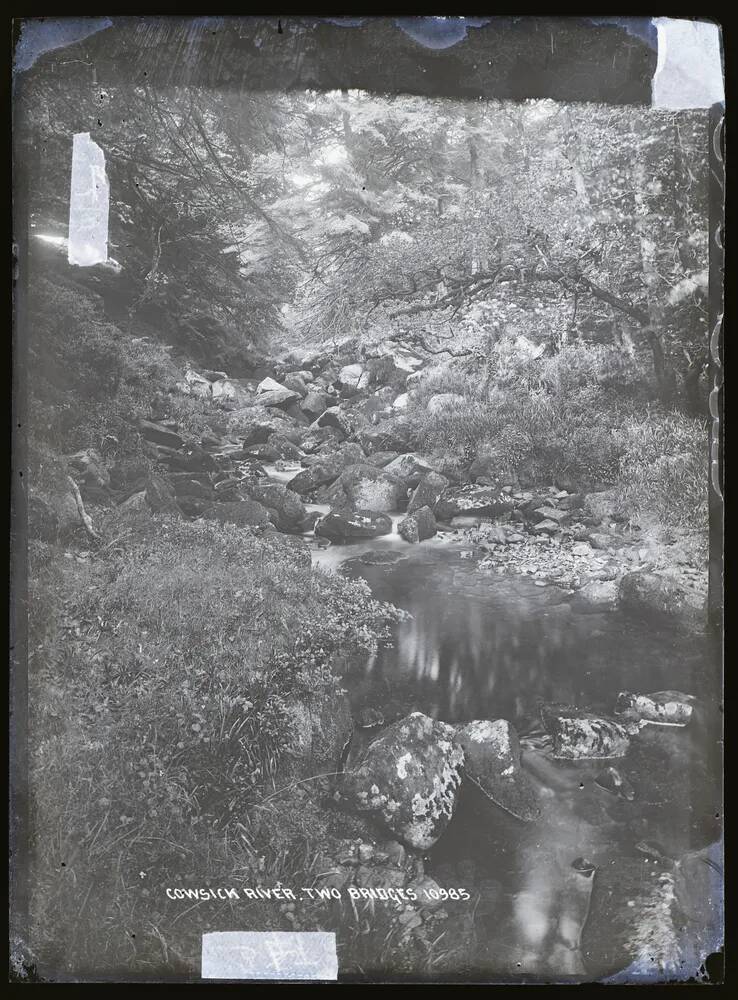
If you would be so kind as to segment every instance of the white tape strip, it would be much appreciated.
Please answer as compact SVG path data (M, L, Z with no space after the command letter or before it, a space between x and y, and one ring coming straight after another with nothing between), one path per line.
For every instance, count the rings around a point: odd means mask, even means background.
M331 932L289 932L214 932L203 935L201 975L203 979L268 980L337 980L338 967L335 934Z
M652 106L677 110L696 108L707 108L724 101L724 89L719 26L711 22L660 17L652 19L658 33L658 60L652 83Z

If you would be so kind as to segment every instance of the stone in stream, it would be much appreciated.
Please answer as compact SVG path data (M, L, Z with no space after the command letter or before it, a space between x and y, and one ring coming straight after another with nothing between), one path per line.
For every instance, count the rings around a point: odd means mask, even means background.
M299 533L303 531L306 520L307 511L303 504L296 494L283 485L275 483L261 485L257 484L249 487L251 498L266 507L276 512L276 527L281 531L289 533Z
M360 510L353 512L342 512L332 511L320 518L315 524L315 535L339 543L344 543L357 540L374 538L392 533L392 521L386 514L368 510Z
M365 729L378 727L384 724L384 716L379 710L369 707L365 707L358 711L355 717L356 725Z
M692 718L694 697L677 691L664 691L644 695L621 692L616 702L615 714L629 719L638 720L648 723L673 726L685 726Z
M552 756L560 759L577 760L583 759L623 757L629 749L629 737L626 728L613 720L584 711L572 706L554 704L541 707L541 716L544 726L553 738Z
M629 780L625 777L615 767L609 766L600 771L595 780L596 784L610 792L629 801L633 801L635 797L635 792L632 785Z
M279 432L275 432L269 436L266 444L275 454L275 459L289 459L295 461L299 461L301 454L300 449L292 442Z
M448 478L434 471L430 471L419 481L408 503L407 513L411 514L422 507L429 507L433 510L437 502L449 484Z
M398 525L398 532L407 542L417 543L432 537L436 534L437 528L434 516L430 508L426 506L405 517Z
M402 486L398 479L381 469L364 462L348 466L339 476L338 481L350 506L354 509L367 509L375 511L396 511L402 496Z
M465 756L464 771L466 776L493 802L521 820L530 821L539 817L540 809L533 786L521 765L521 752L517 733L508 721L500 719L495 721L479 720L455 727L455 740L462 746Z
M298 494L305 495L312 493L321 486L333 483L341 473L342 467L341 461L327 457L311 465L300 472L287 483L288 488Z
M394 834L411 848L426 850L433 846L447 826L455 810L464 760L464 750L454 740L454 729L419 712L415 712L386 729L366 750L357 766L345 773L337 797L345 805L359 811L376 813Z
M618 601L618 584L614 581L605 581L591 580L578 591L571 605L578 610L583 611L597 612L616 608Z
M497 489L474 484L458 487L453 487L445 491L437 502L435 510L436 516L443 521L449 521L456 516L486 516L495 517L514 509L515 501L511 496Z

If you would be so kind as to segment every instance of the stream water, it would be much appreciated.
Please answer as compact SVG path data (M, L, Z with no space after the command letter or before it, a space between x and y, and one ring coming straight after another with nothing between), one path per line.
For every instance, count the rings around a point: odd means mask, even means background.
M475 788L464 786L453 822L429 854L427 870L446 886L465 886L475 895L476 970L480 975L579 980L618 969L607 921L600 920L587 941L585 964L581 939L592 903L592 887L600 872L649 862L635 846L641 841L656 842L669 858L678 859L719 841L720 708L715 650L705 636L686 636L657 622L636 621L619 612L585 613L572 608L566 592L519 576L481 576L465 548L452 534L411 547L395 533L373 541L315 551L313 560L324 568L366 578L375 596L408 610L411 617L397 625L394 641L364 662L354 664L344 680L355 711L366 706L380 710L388 723L415 709L447 722L503 718L512 721L523 739L523 763L537 789L543 815L534 823L523 823L488 802ZM686 728L648 726L623 761L558 762L535 745L542 702L563 702L610 714L619 691L649 692L674 688L698 696L692 721ZM647 952L660 916L626 892L611 899L612 907L646 907L646 914L633 911L631 923ZM613 795L594 781L605 765L614 762L635 788L633 802ZM377 731L357 734L358 748ZM714 882L695 891L719 892ZM572 866L581 857L589 864Z

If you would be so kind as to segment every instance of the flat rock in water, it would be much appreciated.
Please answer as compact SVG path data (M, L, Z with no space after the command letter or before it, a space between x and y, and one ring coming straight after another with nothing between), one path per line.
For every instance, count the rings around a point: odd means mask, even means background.
M464 748L465 760L464 767L465 775L491 800L517 818L528 821L538 818L540 809L535 792L526 772L522 769L520 745L516 731L508 721L500 719L495 721L479 720L455 727L455 740Z
M575 760L597 758L612 758L624 756L629 749L629 738L627 730L621 725L613 720L566 705L550 705L541 707L541 716L544 726L553 737L553 747L552 756L563 759Z
M615 707L615 714L628 718L655 724L678 726L685 726L692 718L694 697L677 691L666 691L649 694L634 694L627 692L620 692Z
M345 512L332 511L320 518L315 524L314 530L316 536L326 538L334 542L343 543L355 540L369 539L388 534L392 532L392 521L387 515L379 512L363 510L352 512Z
M516 503L512 497L495 488L473 484L460 487L454 487L445 491L437 502L435 512L437 517L445 521L449 521L456 516L486 516L495 517L512 510Z
M596 784L615 795L632 802L635 797L635 792L632 785L628 779L615 768L610 766L605 768L596 776L595 780Z
M415 712L387 728L366 750L358 766L345 774L339 797L346 804L362 812L376 813L396 836L412 848L426 850L433 846L447 826L455 810L464 759L464 750L455 741L452 727L436 721L419 712Z

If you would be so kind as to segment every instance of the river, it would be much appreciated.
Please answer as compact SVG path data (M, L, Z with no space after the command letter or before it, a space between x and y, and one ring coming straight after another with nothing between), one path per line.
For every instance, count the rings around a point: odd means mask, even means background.
M711 880L696 883L691 893L721 894L716 874L721 822L715 803L720 801L720 715L716 650L707 636L686 636L660 622L637 621L620 612L583 613L564 590L520 576L481 575L464 542L449 534L412 547L395 533L373 541L314 550L315 564L367 580L375 597L404 608L412 616L397 625L393 643L351 669L344 679L355 712L367 706L380 711L389 723L415 709L447 722L504 718L515 724L524 745L522 761L537 789L543 815L534 823L520 822L465 785L453 821L428 856L426 870L445 885L467 886L475 895L475 975L522 981L579 981L618 972L622 956L611 936L629 920L647 952L662 917L626 885L609 900L613 907L630 908L608 920L591 920L585 948L582 938L594 897L591 885L618 870L639 872L638 865L658 864L635 845L656 843L670 863L706 850ZM624 760L565 762L551 759L540 745L540 704L561 701L610 714L619 691L651 692L674 688L697 696L693 719L688 727L648 726ZM594 780L609 763L616 764L635 790L632 802L605 790ZM355 753L377 732L357 731ZM684 933L708 935L697 923ZM677 947L686 955L690 943L681 940ZM652 971L664 973L657 956Z

